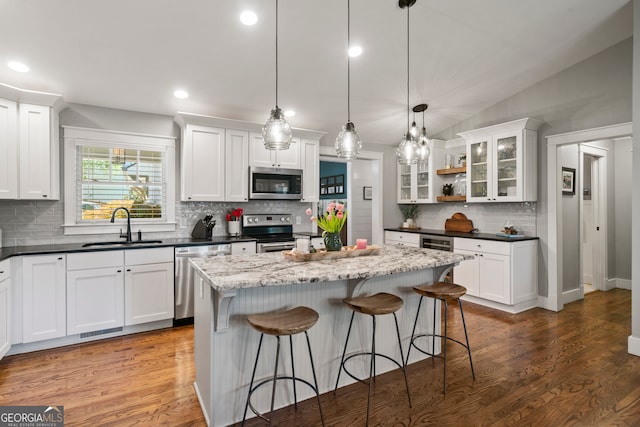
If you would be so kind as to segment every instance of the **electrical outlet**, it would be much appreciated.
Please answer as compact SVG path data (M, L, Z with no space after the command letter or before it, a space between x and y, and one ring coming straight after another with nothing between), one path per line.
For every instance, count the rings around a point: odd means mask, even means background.
M296 216L295 221L297 225L300 225L301 223L301 218L300 216Z

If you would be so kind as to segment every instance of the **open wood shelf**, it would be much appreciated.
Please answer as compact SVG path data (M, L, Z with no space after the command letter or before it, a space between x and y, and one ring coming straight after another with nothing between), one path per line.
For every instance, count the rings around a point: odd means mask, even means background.
M439 169L435 172L439 175L446 175L462 173L466 173L466 165L465 167L449 168L441 169Z
M437 196L437 201L440 202L445 202L466 201L466 195L455 195L453 196Z

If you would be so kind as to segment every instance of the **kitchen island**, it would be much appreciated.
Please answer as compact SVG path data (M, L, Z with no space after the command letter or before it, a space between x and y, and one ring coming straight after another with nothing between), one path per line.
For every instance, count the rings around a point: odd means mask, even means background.
M413 293L412 286L439 280L455 265L470 257L454 253L398 246L384 246L379 255L306 262L288 262L281 253L267 253L248 256L213 257L192 259L191 264L197 273L195 294L194 351L196 374L195 388L208 425L216 426L228 425L241 420L260 335L247 324L246 318L249 314L276 311L301 305L311 307L319 313L320 319L309 333L321 393L329 391L334 387L351 311L342 304L343 298L385 291L396 294L405 300L404 308L397 313L405 353L416 313L419 297ZM382 316L377 323L377 350L399 359L392 316ZM371 322L368 316L356 316L348 354L369 347ZM264 339L261 359L256 375L258 381L272 375L276 339ZM293 340L297 376L312 378L304 340L295 336ZM265 411L269 407L270 387L263 387L264 391L256 392L252 400L258 410ZM276 408L293 403L292 391L283 382L276 395ZM365 378L369 369L365 358L353 359L352 372ZM288 340L285 341L278 372L287 372L290 368ZM377 374L398 368L389 362L382 360L376 364ZM298 389L298 401L313 397L312 391ZM429 327L431 316L425 316L419 328L423 330ZM354 381L347 376L342 375L340 387ZM424 357L413 351L411 363Z

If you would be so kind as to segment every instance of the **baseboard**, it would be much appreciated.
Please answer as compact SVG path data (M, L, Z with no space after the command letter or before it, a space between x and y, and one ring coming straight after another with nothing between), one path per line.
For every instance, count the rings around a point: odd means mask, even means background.
M562 297L563 304L567 304L572 302L577 301L582 299L584 294L582 293L580 288L572 290L563 292Z
M633 355L640 356L640 337L629 336L628 339L628 353Z
M197 382L194 382L193 384L196 395L202 411L203 417L204 415L205 421L207 426L211 426L210 421L208 414L206 410L206 407L203 402L200 392L198 388Z
M537 301L537 307L556 312L560 311L557 305L556 304L552 304L552 301L547 297L542 296L538 296Z
M613 282L613 284L612 288L617 288L621 289L632 290L632 281L628 279L621 279L617 278L619 279L613 279L608 282ZM609 287L609 284L607 284L607 287Z

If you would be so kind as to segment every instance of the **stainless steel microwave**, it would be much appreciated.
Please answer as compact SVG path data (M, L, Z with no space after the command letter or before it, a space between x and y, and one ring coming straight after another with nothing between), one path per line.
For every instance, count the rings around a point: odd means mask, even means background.
M251 167L249 170L249 199L266 199L271 200L275 199L290 200L298 200L302 199L302 170L296 169L266 168L268 167Z

